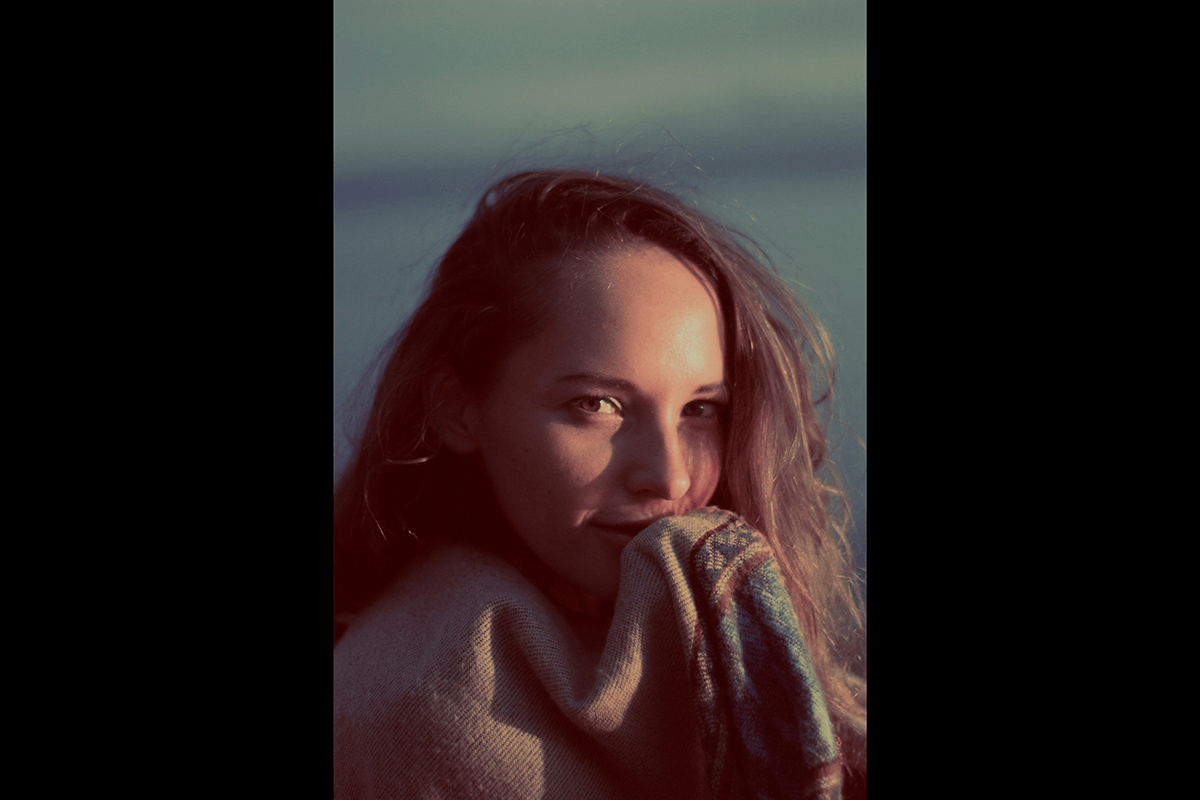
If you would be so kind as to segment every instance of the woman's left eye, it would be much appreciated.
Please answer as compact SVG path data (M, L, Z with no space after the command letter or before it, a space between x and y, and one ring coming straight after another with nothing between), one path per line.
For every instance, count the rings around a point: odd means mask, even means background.
M699 400L688 404L684 407L683 412L684 416L707 418L717 416L719 409L719 405L716 401Z

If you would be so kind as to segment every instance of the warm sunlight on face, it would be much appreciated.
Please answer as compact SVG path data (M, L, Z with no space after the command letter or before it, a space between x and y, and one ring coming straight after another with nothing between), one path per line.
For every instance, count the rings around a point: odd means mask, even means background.
M613 256L565 303L546 330L516 350L504 366L497 385L485 402L473 405L469 414L474 440L504 513L520 538L548 567L583 591L598 598L612 599L617 592L620 552L634 534L659 517L683 513L707 504L720 477L726 399L722 318L714 294L687 265L659 248L649 248Z

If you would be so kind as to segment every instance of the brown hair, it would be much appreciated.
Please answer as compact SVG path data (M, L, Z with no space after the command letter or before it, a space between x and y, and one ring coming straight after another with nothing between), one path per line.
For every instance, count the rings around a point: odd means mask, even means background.
M360 608L374 598L420 542L478 529L479 525L455 524L446 515L494 513L487 505L486 480L469 461L440 446L433 416L438 400L438 376L452 373L476 397L487 391L508 354L538 331L550 316L561 288L612 250L651 243L692 264L706 276L717 293L726 327L729 424L722 476L712 503L739 513L768 539L776 552L848 760L865 769L865 620L846 535L851 513L840 480L827 458L825 425L816 409L831 398L835 370L828 334L778 276L763 252L741 235L671 195L640 182L595 173L557 170L521 173L499 181L482 197L465 229L436 266L427 298L395 337L354 457L336 485L334 499L335 615Z

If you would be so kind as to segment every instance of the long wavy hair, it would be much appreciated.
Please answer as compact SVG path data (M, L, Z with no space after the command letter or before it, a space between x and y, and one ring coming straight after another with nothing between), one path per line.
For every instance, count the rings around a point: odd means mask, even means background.
M336 641L341 620L369 603L420 548L432 541L465 537L482 527L470 521L496 512L485 478L474 461L441 447L436 422L440 376L454 375L471 396L487 393L506 357L547 323L566 287L613 250L656 245L700 269L717 294L726 326L726 365L730 415L721 478L711 503L740 514L770 541L791 595L848 762L865 770L866 712L865 615L847 536L851 513L841 481L825 450L828 415L818 412L831 399L835 371L829 334L775 272L764 252L742 235L669 194L642 182L587 172L554 170L521 173L501 180L485 192L466 228L436 265L425 301L389 344L387 359L354 455L336 483L334 497L334 600Z

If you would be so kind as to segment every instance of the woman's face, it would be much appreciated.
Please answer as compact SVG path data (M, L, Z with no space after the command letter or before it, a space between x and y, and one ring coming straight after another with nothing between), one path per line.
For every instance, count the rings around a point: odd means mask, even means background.
M684 513L707 504L719 482L726 404L723 329L719 307L710 289L684 263L659 248L650 248L610 257L578 287L541 334L519 347L503 366L496 386L484 402L469 404L464 419L506 517L524 543L552 570L592 597L609 600L616 596L621 550L634 535L657 518Z

